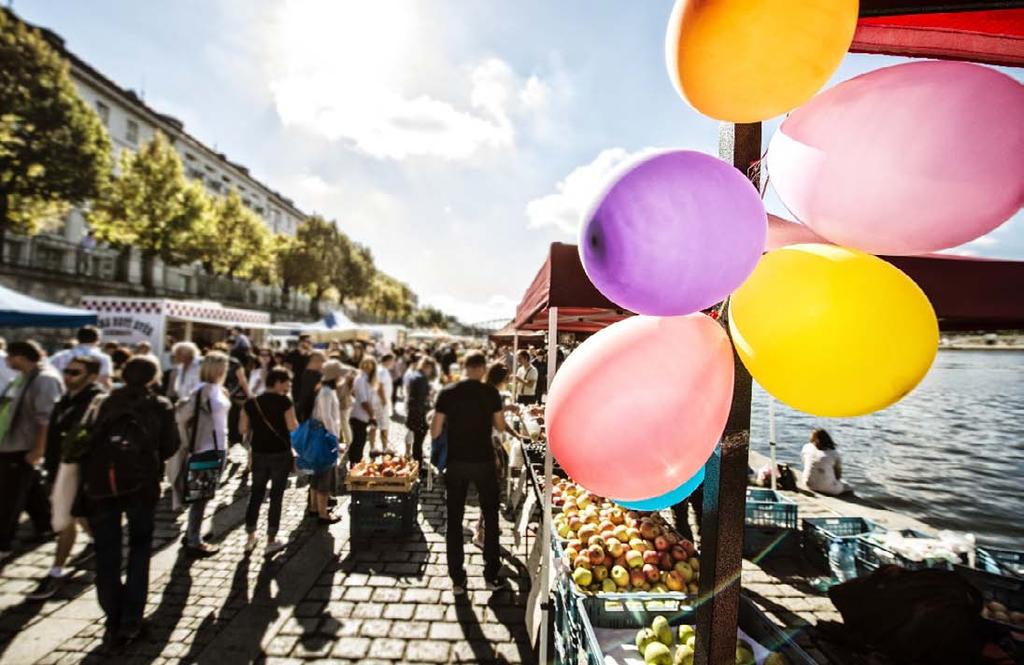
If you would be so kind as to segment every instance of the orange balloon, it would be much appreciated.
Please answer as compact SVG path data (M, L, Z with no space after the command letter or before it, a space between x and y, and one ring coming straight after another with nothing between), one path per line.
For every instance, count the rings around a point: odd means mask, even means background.
M739 123L757 122L788 112L811 98L830 78L848 50L854 34L859 8L858 0L677 0L668 26L666 49L668 71L678 91L698 111L717 120Z

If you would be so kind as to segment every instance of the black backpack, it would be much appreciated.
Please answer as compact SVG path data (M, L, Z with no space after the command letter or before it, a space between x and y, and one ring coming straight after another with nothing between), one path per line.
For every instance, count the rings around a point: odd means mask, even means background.
M145 404L136 402L102 415L92 434L92 443L82 469L84 491L90 499L102 499L120 497L137 492L153 479L154 469L158 464L153 442L143 420Z

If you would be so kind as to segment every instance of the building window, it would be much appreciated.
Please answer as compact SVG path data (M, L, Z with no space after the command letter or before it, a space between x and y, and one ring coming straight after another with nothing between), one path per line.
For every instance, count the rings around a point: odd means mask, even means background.
M109 126L109 121L110 109L108 105L101 101L96 101L96 111L104 126Z
M202 171L198 169L191 167L186 168L188 178L201 181L204 179L204 175Z
M133 144L138 144L138 136L139 128L138 123L133 120L127 120L126 135L127 141Z
M222 192L222 186L220 182L211 178L208 182L208 184L211 190L217 193Z

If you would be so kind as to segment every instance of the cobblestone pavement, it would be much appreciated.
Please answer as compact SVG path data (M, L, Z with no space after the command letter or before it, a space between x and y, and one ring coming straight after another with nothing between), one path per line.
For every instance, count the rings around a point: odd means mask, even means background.
M216 512L208 509L207 530L222 549L210 559L194 560L182 554L178 542L183 532L184 515L172 513L166 499L160 503L150 578L146 635L115 660L101 654L102 616L92 585L91 561L79 566L58 597L40 603L24 598L52 564L53 542L20 550L0 571L0 663L94 663L286 663L312 661L339 663L421 663L478 662L532 663L534 659L525 627L525 603L529 585L526 569L510 550L514 549L510 523L503 521L501 541L513 589L491 593L484 588L482 554L473 544L465 544L469 594L456 602L446 573L444 501L443 487L421 490L418 527L410 538L354 542L349 538L347 497L340 497L338 510L346 519L326 529L305 517L305 489L292 481L286 493L281 532L290 536L287 549L266 560L261 544L251 556L244 555L244 514L249 488L241 470L245 452L236 447ZM468 506L466 524L474 524L480 511L474 505ZM399 426L391 435L405 434Z

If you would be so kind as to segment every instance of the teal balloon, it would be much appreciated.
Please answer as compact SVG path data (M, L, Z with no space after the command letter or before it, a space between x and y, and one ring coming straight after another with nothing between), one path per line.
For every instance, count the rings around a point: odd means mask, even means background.
M648 511L659 511L674 505L689 497L703 482L705 477L705 467L701 467L697 473L689 480L679 487L660 496L638 501L625 501L613 500L613 502L623 507L635 510Z

